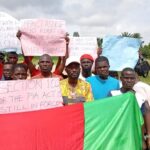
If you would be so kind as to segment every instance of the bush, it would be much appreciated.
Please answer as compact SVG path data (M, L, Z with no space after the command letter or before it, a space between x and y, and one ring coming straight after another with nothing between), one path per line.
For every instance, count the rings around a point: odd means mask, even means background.
M142 53L145 58L150 58L150 43L147 45L145 45L142 47L141 48Z

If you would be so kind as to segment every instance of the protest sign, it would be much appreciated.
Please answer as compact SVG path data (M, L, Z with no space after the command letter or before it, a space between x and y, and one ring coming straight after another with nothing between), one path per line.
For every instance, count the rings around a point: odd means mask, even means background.
M97 42L97 38L95 37L70 37L69 50L69 57L76 57L78 60L81 56L81 55L85 54L89 54L93 56L95 59L97 56L97 47L98 49Z
M11 16L5 13L1 12L0 13L0 36L1 34L0 39L0 51L6 51L4 52L11 51L16 51L16 53L19 48L20 50L20 45L19 41L16 36L17 30L18 32L19 25L19 21Z
M61 20L57 20L41 19L24 19L26 20L21 20L21 25L20 29L22 33L21 40L22 48L25 56L40 56L43 54L48 54L52 56L63 56L65 55L66 47L65 37L66 35L66 26L65 21Z
M102 55L107 57L109 59L110 65L110 70L115 71L121 71L123 68L128 67L134 68L138 60L138 51L140 47L141 43L141 41L142 40L133 38L118 36L106 36L103 40L102 48L103 47Z
M39 79L27 80L7 81L1 81L0 84L0 114L7 113L20 112L31 111L35 110L46 109L55 107L62 106L62 102L63 102L60 89L59 83L59 79L57 78L48 78L44 79Z

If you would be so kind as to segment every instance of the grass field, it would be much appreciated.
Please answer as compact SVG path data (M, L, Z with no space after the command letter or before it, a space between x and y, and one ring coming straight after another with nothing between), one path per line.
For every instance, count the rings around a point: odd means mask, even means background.
M150 84L150 72L147 78L141 77L140 76L140 80L146 83ZM38 61L39 57L34 57L33 59L33 63L36 64L38 64ZM57 57L52 57L54 64L56 64L58 59ZM22 62L23 61L23 57L21 55L19 58L19 62ZM150 58L148 61L150 65Z

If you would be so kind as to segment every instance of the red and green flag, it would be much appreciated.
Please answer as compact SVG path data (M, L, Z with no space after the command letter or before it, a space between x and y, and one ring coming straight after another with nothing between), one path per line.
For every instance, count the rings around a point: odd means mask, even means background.
M0 115L0 149L3 150L128 150L141 150L142 142L141 127L143 123L143 119L139 108L134 95L135 94L129 93L118 96L108 98L101 100L87 103L79 104L58 108L28 112L21 113L7 114Z

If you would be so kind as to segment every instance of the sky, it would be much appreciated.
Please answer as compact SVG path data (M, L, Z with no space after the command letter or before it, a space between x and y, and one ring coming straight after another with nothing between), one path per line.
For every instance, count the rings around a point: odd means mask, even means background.
M71 34L76 31L79 32L80 36L94 36L102 38L107 35L119 35L123 32L136 33L140 33L143 38L142 40L146 43L145 44L150 42L150 16L149 18L150 12L150 0L10 0L8 1L4 0L0 0L0 11L7 13L12 16L18 19L38 18L61 19L65 20L67 25L67 31Z

